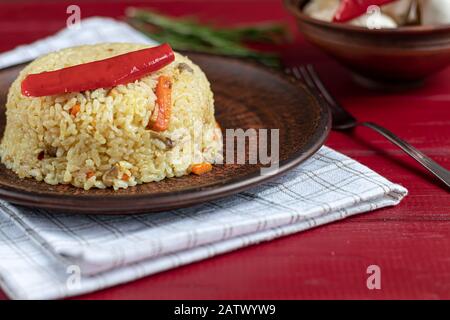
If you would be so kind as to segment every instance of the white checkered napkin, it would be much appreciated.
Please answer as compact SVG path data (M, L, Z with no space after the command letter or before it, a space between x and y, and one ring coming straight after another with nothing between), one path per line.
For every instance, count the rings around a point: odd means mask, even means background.
M0 69L33 60L40 56L63 48L81 45L92 44L103 42L125 42L134 43L157 44L155 42L125 23L110 18L100 17L93 17L82 20L78 28L66 28L56 34L27 45L20 46L10 51L0 54Z
M398 204L407 193L406 189L389 181L357 162L324 146L320 151L305 163L273 182L266 183L254 189L223 199L188 208L154 214L119 216L91 216L62 213L53 214L43 210L22 208L0 201L0 285L10 297L20 299L61 298L96 290L197 261L239 248L304 230L360 213ZM74 270L80 273L80 281L73 282Z
M52 214L43 210L22 208L0 201L0 285L10 297L18 299L40 299L61 298L97 290L190 263L253 244L300 231L374 209L398 204L408 191L402 187L392 183L359 163L324 146L319 152L306 162L277 180L240 194L194 207L154 214L119 216L90 216L62 213ZM67 29L54 36L0 55L0 66L6 66L22 62L59 48L66 46L107 41L149 42L142 35L125 24L104 18L93 18L82 21L82 32L73 33Z

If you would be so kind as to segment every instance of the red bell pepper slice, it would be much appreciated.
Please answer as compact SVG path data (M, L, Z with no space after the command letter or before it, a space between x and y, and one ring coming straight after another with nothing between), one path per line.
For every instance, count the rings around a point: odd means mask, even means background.
M366 13L368 8L372 5L376 5L380 6L397 0L342 0L338 9L333 19L333 22L345 22L353 19L362 15Z
M69 67L53 71L34 74L30 74L21 82L21 90L23 95L33 97L46 96L71 92L78 92L100 88L104 88L113 87L118 85L130 83L160 69L174 61L174 53L168 44L163 44L156 47L139 50L105 59Z

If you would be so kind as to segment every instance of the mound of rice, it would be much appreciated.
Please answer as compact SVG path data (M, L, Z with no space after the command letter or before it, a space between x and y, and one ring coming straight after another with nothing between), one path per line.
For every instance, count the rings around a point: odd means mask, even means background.
M154 181L159 181L167 177L177 177L191 173L192 165L204 162L214 163L221 158L222 137L214 116L214 104L209 82L201 69L184 56L176 54L175 61L161 70L132 83L111 88L104 88L88 91L41 97L26 97L21 94L21 83L27 74L53 70L106 58L148 47L144 45L111 43L98 45L74 47L49 54L34 61L23 70L10 88L6 108L7 124L0 148L1 161L21 177L31 177L49 184L69 184L86 189L112 187L116 189ZM172 77L172 109L168 131L157 132L146 129L156 103L155 89L158 77L163 74ZM79 104L79 112L70 112Z

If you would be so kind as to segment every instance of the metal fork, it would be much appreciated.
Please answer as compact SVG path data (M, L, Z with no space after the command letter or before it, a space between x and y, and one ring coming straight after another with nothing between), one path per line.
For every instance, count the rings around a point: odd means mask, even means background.
M372 122L360 122L344 109L328 91L319 77L312 65L307 65L291 68L286 71L305 83L311 90L319 95L328 106L332 113L332 128L335 130L345 131L350 130L359 125L371 128L383 136L396 145L413 158L434 175L438 178L450 189L450 171L444 168L420 151L388 130Z

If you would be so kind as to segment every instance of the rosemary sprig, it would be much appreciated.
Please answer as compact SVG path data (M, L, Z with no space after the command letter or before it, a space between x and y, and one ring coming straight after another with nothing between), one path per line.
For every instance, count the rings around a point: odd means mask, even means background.
M126 12L129 23L139 30L157 41L170 43L174 49L179 50L201 52L245 58L256 60L266 65L273 67L280 67L280 61L276 54L260 52L247 47L242 43L247 41L269 43L279 43L288 37L285 29L282 25L270 23L248 26L243 26L232 28L221 28L209 25L201 24L194 19L189 17L177 18L168 17L152 11L134 8L128 8Z

